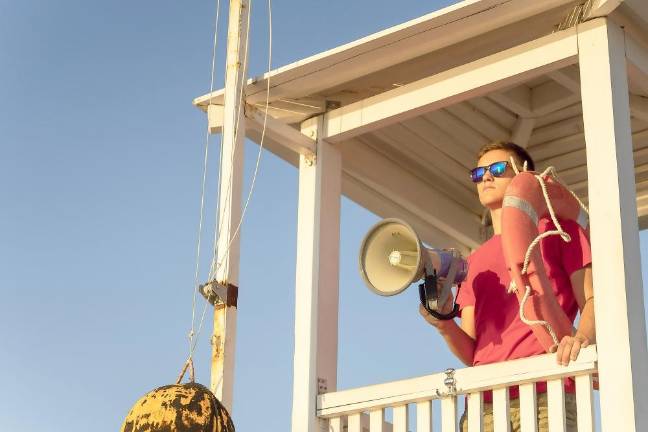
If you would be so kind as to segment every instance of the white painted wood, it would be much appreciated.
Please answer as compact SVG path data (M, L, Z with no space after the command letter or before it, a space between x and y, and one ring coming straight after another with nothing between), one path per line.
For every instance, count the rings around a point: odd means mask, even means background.
M220 133L222 132L224 117L224 105L209 105L207 109L208 125L209 132L212 134Z
M245 112L246 120L246 126L257 131L262 135L265 122L265 138L274 140L280 143L296 153L312 156L316 150L316 144L314 139L305 135L292 127L287 125L280 121L273 118L269 115L266 117L264 112L248 106Z
M433 432L433 412L432 401L428 400L426 401L418 402L416 405L416 432Z
M555 81L551 80L543 84L533 88L531 92L531 98L534 116L540 117L572 105L580 101L580 94L572 92Z
M536 392L534 383L519 385L520 416L520 422L521 432L537 432L537 403Z
M476 108L471 105L469 101L464 102L447 107L447 110L457 117L463 120L478 130L492 141L509 139L509 131L502 127Z
M550 432L565 432L566 428L565 401L563 379L557 379L555 380L549 380L547 383L548 411L549 429Z
M247 21L245 17L248 10L248 0L233 0L230 4L225 94L227 95L223 111L223 134L221 154L219 197L218 233L215 276L217 281L226 286L230 284L238 287L240 244L240 232L236 233L241 217L241 208L244 140L245 136L245 124L241 102L242 86L245 81L247 67L245 54ZM221 305L214 308L214 327L212 337L212 364L210 389L231 413L233 406L233 393L236 334L236 306L227 306Z
M462 147L464 151L468 151L471 155L476 155L481 146L489 143L489 139L485 136L471 128L468 124L457 118L444 109L422 115L422 117L431 122L440 129L450 136L454 138L455 142ZM471 161L476 157L474 156L470 159Z
M361 426L361 413L355 413L348 416L347 431L350 432L363 432Z
M533 131L536 122L536 118L524 118L520 117L516 122L514 127L511 133L510 140L523 148L527 147Z
M471 104L492 118L503 127L510 130L514 125L517 119L517 117L511 110L506 108L484 96L471 99L469 104Z
M592 0L592 5L588 15L586 19L590 19L598 17L603 17L608 15L614 11L617 7L623 3L623 0Z
M488 97L494 100L501 105L511 110L520 117L531 118L534 116L531 100L531 90L526 84L521 84L502 91L496 91L489 94Z
M334 417L336 418L331 418L329 421L329 432L343 432L341 418L339 417Z
M576 385L576 396L578 432L594 432L594 411L593 388L593 379L592 375L587 374L575 377Z
M632 116L642 120L648 122L648 97L640 96L630 94L630 110Z
M386 432L383 427L384 421L384 409L381 408L370 411L370 432Z
M570 91L575 94L580 94L580 75L579 70L577 66L572 66L559 70L550 72L546 75Z
M393 408L393 428L394 432L408 432L409 424L408 418L407 405L400 405Z
M626 32L626 55L628 62L628 73L630 81L643 91L644 95L648 95L648 48L644 45L637 42L634 38L627 35Z
M457 401L456 397L446 397L441 400L441 432L458 432L457 411Z
M325 116L326 139L335 142L340 141L431 111L474 97L485 95L493 91L575 63L577 54L575 29L552 34L522 45L440 73L328 112Z
M579 36L579 45L585 134L588 152L587 168L589 181L589 199L595 302L597 342L599 346L599 360L601 423L603 430L642 431L648 429L648 412L645 408L645 392L648 387L648 360L643 295L632 150L624 37L622 30L604 19L591 21L594 26L584 30ZM604 168L608 174L603 177L598 175Z
M345 162L344 170L357 178L361 178L363 182L390 199L414 213L419 213L426 216L430 224L454 238L461 243L470 247L475 247L480 244L479 225L479 216L470 212L451 198L430 187L429 183L409 172L406 167L402 167L379 152L356 139L347 143L340 148Z
M299 193L297 239L296 304L300 306L295 309L295 338L292 425L293 432L313 432L317 431L316 400L318 392L318 379L324 379L325 392L336 390L337 358L338 287L340 199L342 166L339 150L319 138L317 144L317 157L313 159L304 155L300 155Z
M572 0L544 0L540 2L489 0L466 0L369 36L277 69L268 74L272 82L271 100L292 96L296 93L313 94L320 91L388 67L455 44L493 30L504 29L509 24L540 13L572 2ZM250 80L246 90L248 101L256 103L265 100L267 74ZM222 103L222 90L194 99L194 104L204 108L211 98L215 104Z
M578 358L567 366L556 365L555 354L549 354L456 370L454 375L457 382L461 383L461 391L468 394L497 387L528 383L546 379L553 379L596 372L597 351L594 344L582 350ZM437 397L436 391L445 391L444 380L446 376L443 372L426 376L319 395L317 408L319 416L328 418L351 412L429 400Z
M479 392L469 394L467 398L468 426L468 432L482 432L483 428L483 415L484 411L483 406L483 394Z
M508 388L499 388L493 390L493 423L495 432L510 432L510 415L509 392Z

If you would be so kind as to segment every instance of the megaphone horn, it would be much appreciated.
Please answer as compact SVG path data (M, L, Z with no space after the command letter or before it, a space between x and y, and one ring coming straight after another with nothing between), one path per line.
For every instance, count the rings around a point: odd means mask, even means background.
M363 240L359 257L360 272L364 281L371 291L383 296L397 295L422 278L426 282L421 290L421 297L425 307L435 315L442 308L451 292L451 285L464 281L467 271L467 263L457 251L429 248L425 246L411 226L402 220L392 218L380 221L370 229ZM444 278L445 282L441 292L437 292L437 278Z

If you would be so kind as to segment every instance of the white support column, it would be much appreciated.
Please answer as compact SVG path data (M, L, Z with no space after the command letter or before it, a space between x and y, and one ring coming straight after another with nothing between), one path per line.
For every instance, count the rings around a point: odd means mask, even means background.
M594 283L602 430L644 431L648 429L648 411L644 405L648 384L648 361L636 202L632 145L624 39L623 31L613 23L602 18L583 25L579 36L580 70L588 169Z
M226 75L225 104L223 115L223 134L220 194L218 225L219 229L217 263L215 280L228 287L228 298L225 304L216 304L214 311L214 325L212 343L211 389L228 410L232 411L237 309L236 300L238 288L240 240L240 232L234 236L241 217L241 204L245 126L243 107L241 105L241 89L245 82L246 71L245 50L249 9L247 0L231 0L230 4Z
M336 391L337 382L339 246L340 205L342 168L340 153L337 149L319 137L316 156L300 155L300 161L297 248L294 373L293 386L292 432L315 432L325 426L325 421L318 422L316 404L318 392ZM322 136L322 117L313 121L317 137Z

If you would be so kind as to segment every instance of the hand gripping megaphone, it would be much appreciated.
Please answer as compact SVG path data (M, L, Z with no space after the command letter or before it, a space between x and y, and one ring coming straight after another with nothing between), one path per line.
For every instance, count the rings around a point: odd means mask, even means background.
M410 225L399 219L391 218L380 221L372 227L363 240L359 257L360 272L368 288L381 296L391 296L401 293L412 284L421 280L425 281L418 287L421 302L428 312L438 319L452 319L458 314L458 305L454 305L453 311L444 315L440 311L452 293L451 288L453 284L459 284L465 279L467 272L467 263L457 251L431 248L425 246ZM443 282L437 285L438 280Z

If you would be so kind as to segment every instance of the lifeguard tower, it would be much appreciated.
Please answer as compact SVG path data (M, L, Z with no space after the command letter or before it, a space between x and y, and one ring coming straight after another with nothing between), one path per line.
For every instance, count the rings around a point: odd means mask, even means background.
M212 133L224 132L221 177L233 179L220 189L221 242L229 243L241 212L242 140L246 136L259 143L264 134L264 146L299 169L298 234L292 432L432 431L432 402L440 399L442 431L457 431L457 400L467 395L470 431L480 431L484 391L492 389L496 431L508 431L508 386L519 385L523 431L535 431L534 413L536 408L534 382L547 380L551 431L565 430L563 378L576 377L579 431L594 431L593 375L599 376L601 428L605 432L648 431L648 360L638 230L648 226L648 2L644 0L468 0L345 45L277 69L261 77L245 80L247 0L231 0L226 88L195 99L195 105L207 112ZM510 140L527 148L540 167L556 166L563 180L589 205L595 294L597 345L586 348L568 367L557 366L551 355L470 368L341 391L336 386L337 361L340 198L342 194L381 217L397 217L408 221L427 243L468 253L480 244L481 207L467 174L479 146L494 140ZM238 281L238 239L218 250L225 262L216 277L230 288L229 301L216 306L212 386L225 405L231 406L236 310L234 295ZM410 405L416 405L414 422L407 414ZM385 409L393 410L390 422L385 421Z

